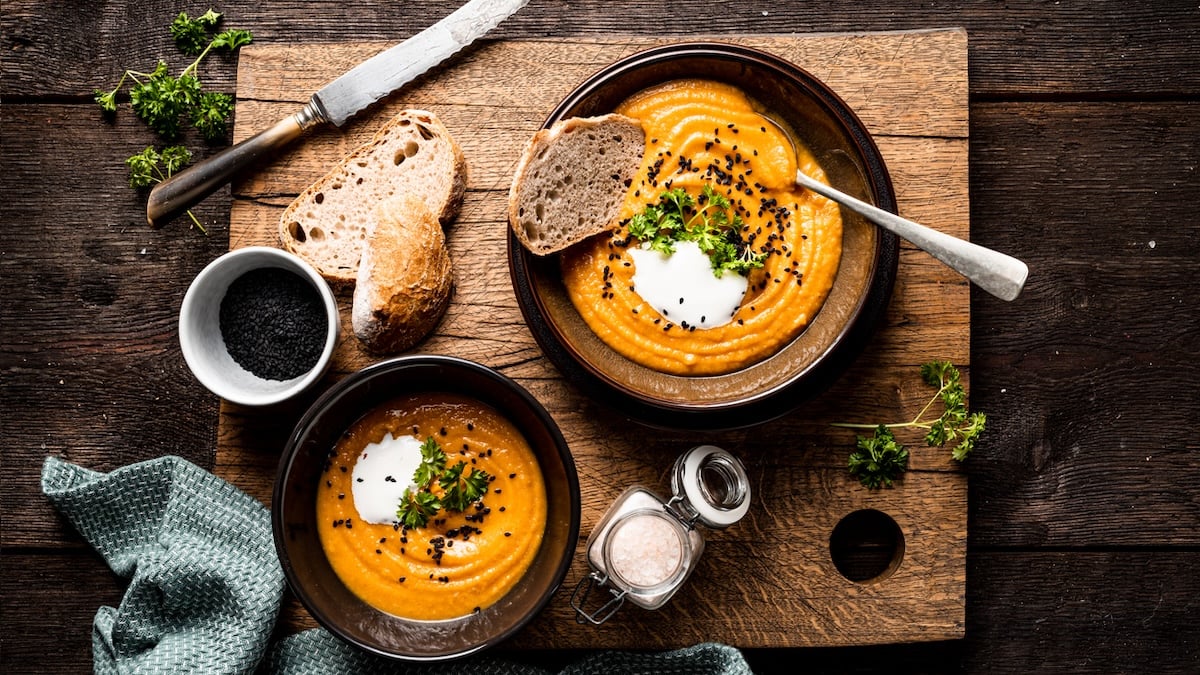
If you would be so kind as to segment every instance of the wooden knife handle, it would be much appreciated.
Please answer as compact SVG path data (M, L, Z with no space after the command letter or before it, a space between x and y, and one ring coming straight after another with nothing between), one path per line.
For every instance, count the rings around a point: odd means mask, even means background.
M305 130L313 125L313 121L302 112L287 117L273 126L241 142L231 146L156 185L149 194L147 206L147 218L151 226L156 228L187 210L228 182L243 169L264 159L299 138Z

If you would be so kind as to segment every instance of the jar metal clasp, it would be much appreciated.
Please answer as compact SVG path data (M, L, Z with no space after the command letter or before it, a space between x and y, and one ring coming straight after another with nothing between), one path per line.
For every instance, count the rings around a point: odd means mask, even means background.
M570 602L576 613L576 622L581 624L587 622L596 625L600 625L613 616L616 612L623 605L627 590L620 590L607 585L607 576L594 571L582 578L576 586L571 598ZM593 589L608 589L612 597L596 609L591 611L585 609L588 597Z

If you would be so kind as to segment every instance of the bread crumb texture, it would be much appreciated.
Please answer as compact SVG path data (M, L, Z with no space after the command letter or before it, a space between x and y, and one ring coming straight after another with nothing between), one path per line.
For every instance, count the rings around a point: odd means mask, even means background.
M628 188L644 155L644 134L638 121L618 114L591 118L569 118L537 132L528 144L518 165L509 197L509 222L518 240L533 253L543 255L559 251L590 236L610 229L615 223Z
M369 142L357 148L324 176L303 191L282 214L279 227L281 247L305 258L334 285L347 286L355 283L359 265L379 205L405 195L418 197L442 226L455 218L462 202L466 181L466 163L460 148L440 120L431 111L403 110L382 126Z

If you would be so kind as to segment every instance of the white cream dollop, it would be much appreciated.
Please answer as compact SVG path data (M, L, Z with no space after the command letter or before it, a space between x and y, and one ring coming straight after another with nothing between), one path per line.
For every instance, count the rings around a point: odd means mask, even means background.
M628 250L634 262L635 272L632 278L635 292L658 312L673 323L703 329L725 325L731 321L747 290L748 282L746 276L727 270L718 278L714 273L709 258L694 241L679 241L674 243L674 252L669 255L651 249L634 247Z
M389 431L378 443L368 443L363 449L354 465L352 476L352 494L355 507L361 520L376 524L391 524L397 521L397 511L406 489L413 485L413 477L421 461L421 441L411 436L394 437Z

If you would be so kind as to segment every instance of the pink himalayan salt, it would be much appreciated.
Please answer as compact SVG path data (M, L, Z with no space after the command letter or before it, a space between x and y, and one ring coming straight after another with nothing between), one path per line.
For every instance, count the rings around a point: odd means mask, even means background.
M633 585L643 587L653 587L669 579L679 567L682 560L682 543L676 529L664 517L656 515L636 515L621 522L610 535L610 568L615 575Z

